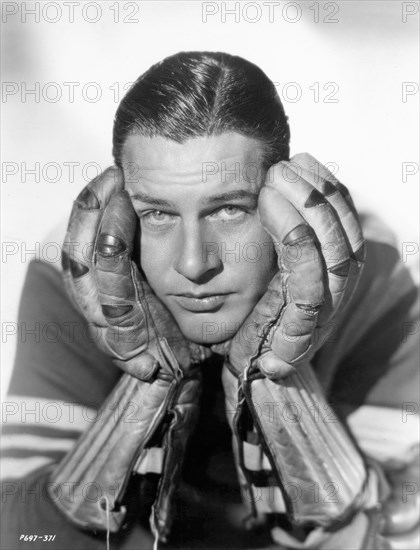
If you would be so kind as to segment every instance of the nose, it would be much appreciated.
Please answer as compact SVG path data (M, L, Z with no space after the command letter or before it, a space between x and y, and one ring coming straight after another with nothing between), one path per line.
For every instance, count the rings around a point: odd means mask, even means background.
M174 266L176 271L191 281L202 285L213 277L223 269L223 265L219 253L219 246L199 224L192 224L188 227L184 227L181 238L179 254Z

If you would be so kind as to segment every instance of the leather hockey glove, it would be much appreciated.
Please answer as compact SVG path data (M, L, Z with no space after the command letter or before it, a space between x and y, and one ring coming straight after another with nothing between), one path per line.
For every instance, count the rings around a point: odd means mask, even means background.
M286 513L295 528L336 529L349 523L361 510L370 509L377 510L381 499L376 472L366 466L354 443L327 403L320 385L309 363L333 329L336 316L346 310L358 283L365 257L364 238L352 200L347 189L309 154L294 156L291 162L282 162L270 168L259 198L259 212L261 223L273 239L278 258L278 271L268 289L242 327L239 338L233 339L227 352L223 380L231 426L234 436L234 450L241 484L251 511L251 523L269 513Z
M63 264L65 285L74 303L82 312L94 332L97 344L125 373L98 412L97 418L51 475L51 488L71 483L75 489L67 499L65 490L54 501L69 519L83 528L118 531L125 518L124 495L133 472L161 474L150 519L152 531L159 540L166 540L170 530L173 512L171 497L180 474L185 447L197 420L200 385L199 368L195 365L208 354L204 349L187 343L168 311L152 292L131 257L137 221L129 196L123 189L123 177L120 168L111 167L85 187L74 204L63 249Z

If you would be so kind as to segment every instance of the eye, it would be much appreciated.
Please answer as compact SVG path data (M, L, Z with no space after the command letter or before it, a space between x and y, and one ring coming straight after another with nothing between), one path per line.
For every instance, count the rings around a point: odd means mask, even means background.
M230 221L237 220L244 216L247 211L243 208L238 206L232 205L228 205L216 211L212 216L219 220L224 221Z
M172 214L158 210L153 210L140 215L140 220L150 226L154 226L156 227L166 225L172 221L174 217Z

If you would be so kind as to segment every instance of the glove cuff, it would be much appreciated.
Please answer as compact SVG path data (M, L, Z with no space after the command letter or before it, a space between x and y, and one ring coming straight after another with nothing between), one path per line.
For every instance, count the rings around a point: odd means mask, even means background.
M81 528L105 530L115 532L122 526L126 513L126 509L122 502L131 475L141 454L148 446L152 438L161 425L166 414L176 396L180 382L157 379L152 383L142 382L128 375L123 375L115 388L99 410L96 420L81 437L73 448L51 474L49 489L56 505L70 520ZM70 491L61 490L64 487L71 487Z
M274 541L284 547L295 549L318 550L336 548L350 548L354 550L370 550L391 549L390 544L380 535L382 526L381 505L389 493L389 489L380 467L376 463L369 461L367 468L367 481L358 506L358 512L341 524L335 525L333 529L316 528L309 532L305 539L300 541L295 538L285 530L277 526L271 529L271 534Z
M359 452L346 431L327 403L314 374L309 366L299 367L296 373L276 383L256 373L249 377L246 372L241 381L236 380L228 370L224 369L224 385L230 411L234 408L236 414L229 418L234 435L234 446L240 480L246 493L254 496L249 501L254 516L264 513L286 513L295 525L329 528L354 516L360 508L361 501L367 481L366 467Z

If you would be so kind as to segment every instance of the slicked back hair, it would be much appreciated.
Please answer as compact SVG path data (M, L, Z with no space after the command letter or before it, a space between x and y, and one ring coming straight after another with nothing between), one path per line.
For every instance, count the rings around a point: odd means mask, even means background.
M240 57L221 52L180 52L157 63L137 79L120 103L115 116L113 134L113 153L115 164L122 166L123 145L130 134L136 134L148 137L164 137L182 144L190 138L217 135L227 132L236 132L248 137L260 140L262 148L262 164L265 169L278 162L289 159L290 128L282 104L273 83L258 66Z

